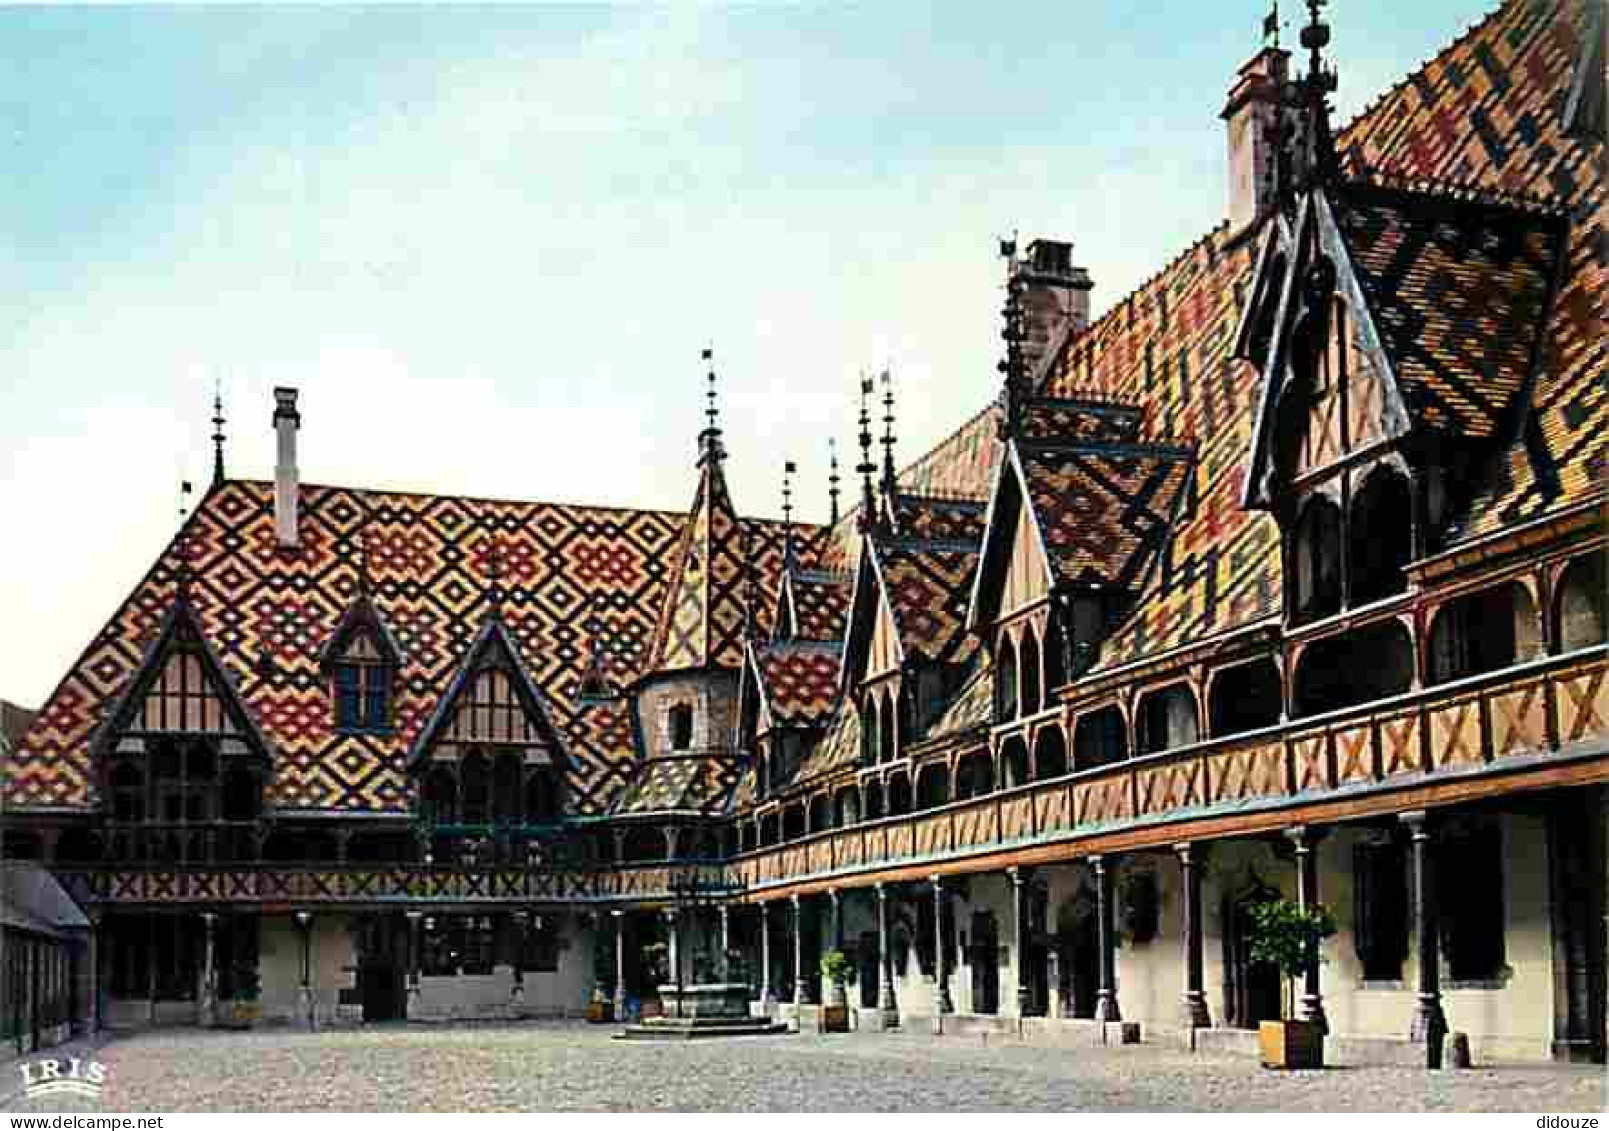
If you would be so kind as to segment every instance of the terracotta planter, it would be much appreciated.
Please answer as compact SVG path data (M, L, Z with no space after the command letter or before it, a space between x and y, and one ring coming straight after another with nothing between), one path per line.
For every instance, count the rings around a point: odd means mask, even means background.
M230 1001L223 1012L221 1026L231 1029L245 1030L253 1028L261 1017L261 1004L257 1001Z
M1319 1023L1306 1021L1262 1021L1259 1027L1261 1062L1264 1067L1282 1069L1313 1069L1323 1067L1323 1049L1324 1031Z
M849 1029L849 1007L845 1005L825 1005L820 1008L820 1032L847 1033Z
M613 1006L611 1001L594 1001L588 1003L587 1020L593 1023L604 1023L613 1021Z

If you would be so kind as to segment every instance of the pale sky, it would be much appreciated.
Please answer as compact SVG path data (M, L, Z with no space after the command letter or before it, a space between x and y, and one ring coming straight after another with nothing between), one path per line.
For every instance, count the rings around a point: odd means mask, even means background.
M783 458L798 460L805 518L824 518L827 436L849 445L857 373L890 365L897 381L902 464L949 432L995 392L1001 233L1067 238L1094 279L1099 312L1220 220L1225 202L1223 99L1236 67L1257 49L1264 2L875 3L479 8L0 9L0 581L0 697L37 707L173 533L181 479L207 482L213 383L224 389L232 476L272 475L271 388L302 389L304 481L507 498L686 508L702 402L701 347L716 348L734 502L747 513L776 514ZM1456 36L1488 8L1476 0L1338 0L1332 8L1340 122Z

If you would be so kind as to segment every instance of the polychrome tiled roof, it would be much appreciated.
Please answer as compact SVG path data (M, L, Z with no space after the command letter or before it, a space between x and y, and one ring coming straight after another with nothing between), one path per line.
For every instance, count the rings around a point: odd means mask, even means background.
M762 694L774 727L816 727L826 722L836 705L841 646L838 642L796 641L765 645L755 650Z
M634 772L635 751L627 702L576 703L577 684L589 658L589 617L607 644L601 660L618 687L634 681L647 658L685 516L667 513L304 486L300 502L301 545L283 552L275 541L272 484L231 480L208 493L181 531L192 557L190 595L209 642L273 749L275 772L269 796L281 809L406 812L412 797L405 756L483 623L493 557L504 593L500 615L568 745L572 805L580 814L606 811ZM9 801L34 806L84 806L96 799L89 744L106 711L134 677L146 646L173 600L181 538L177 538L95 638L49 699L11 763ZM334 729L327 678L318 670L321 651L358 593L360 537L366 545L372 600L404 654L395 700L395 730L383 735L344 735ZM773 587L781 567L781 523L740 520L753 545L758 584Z

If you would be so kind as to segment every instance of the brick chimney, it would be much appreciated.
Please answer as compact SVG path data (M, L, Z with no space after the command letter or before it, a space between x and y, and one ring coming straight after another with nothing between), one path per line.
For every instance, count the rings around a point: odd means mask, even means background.
M1023 257L1012 259L1010 270L1023 281L1024 331L1023 354L1028 373L1032 374L1065 327L1070 324L1074 334L1088 326L1090 319L1090 294L1093 284L1086 269L1072 265L1072 243L1037 238L1027 245Z
M301 419L297 407L298 392L295 388L278 387L273 390L276 404L273 419L277 442L277 461L275 475L274 517L277 540L281 548L295 548L299 540L298 515L299 487L299 472L297 462L297 435Z
M1280 110L1281 93L1288 79L1289 52L1277 47L1266 47L1240 68L1220 117L1227 122L1229 187L1228 212L1231 240L1241 235L1275 206L1273 137Z

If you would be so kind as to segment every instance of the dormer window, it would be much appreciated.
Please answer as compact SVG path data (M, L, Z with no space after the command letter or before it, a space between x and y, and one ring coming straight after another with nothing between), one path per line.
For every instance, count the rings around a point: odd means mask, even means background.
M389 664L352 659L345 659L333 664L333 684L336 728L346 732L369 733L387 730L390 726L391 687L393 674Z
M379 611L367 596L363 594L348 609L322 654L321 666L329 679L335 729L343 733L362 734L385 732L393 729L392 708L394 682L402 657Z
M673 750L687 750L691 748L693 739L693 708L683 702L670 707L668 718L668 730L670 746Z

